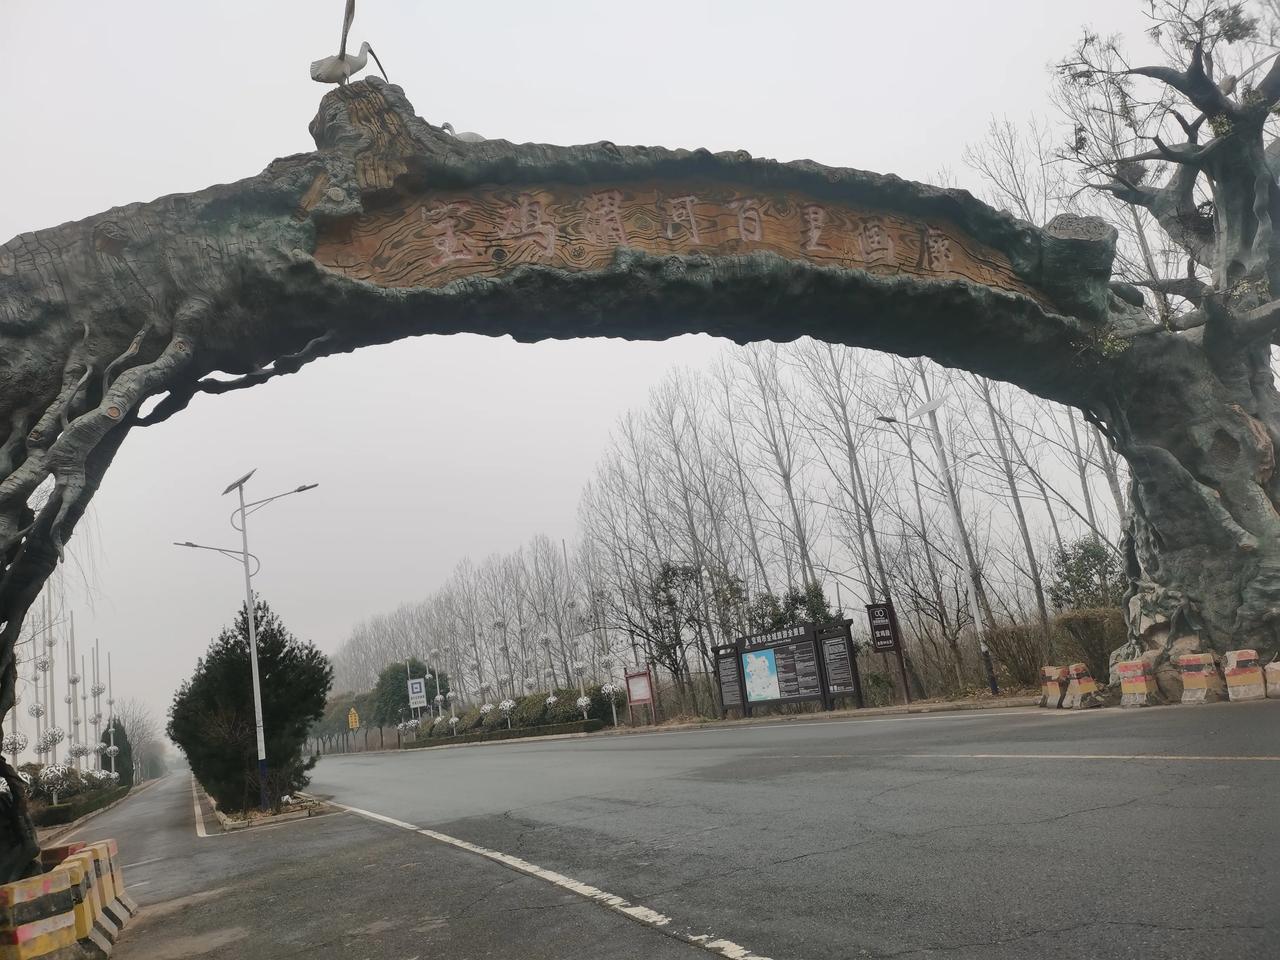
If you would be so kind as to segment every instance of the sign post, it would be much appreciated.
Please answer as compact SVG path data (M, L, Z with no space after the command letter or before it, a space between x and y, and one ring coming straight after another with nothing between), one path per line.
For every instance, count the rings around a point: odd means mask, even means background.
M644 670L625 673L625 679L628 701L628 714L630 723L634 724L633 707L648 705L652 724L656 725L656 712L651 671L646 666Z
M887 597L885 601L866 605L871 630L872 648L877 652L885 653L890 652L896 653L902 681L905 701L909 705L911 701L910 691L898 624L892 602Z
M352 732L358 731L360 727L360 718L354 706L349 709L347 718L348 724L348 729Z

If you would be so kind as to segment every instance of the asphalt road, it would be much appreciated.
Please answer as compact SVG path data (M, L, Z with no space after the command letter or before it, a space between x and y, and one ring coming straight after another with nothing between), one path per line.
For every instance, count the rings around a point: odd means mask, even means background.
M509 855L667 916L669 931L726 938L756 956L775 958L934 957L989 959L1020 957L1267 958L1280 956L1280 701L1259 703L1062 713L1029 710L716 728L689 732L325 757L314 772L313 791L397 823L363 821L397 852L377 868L390 871L405 859L428 864L441 882L422 888L415 902L427 914L442 912L434 900L453 885L503 868L484 856ZM508 945L496 953L450 952L445 956L529 956L519 925L521 884L562 892L554 883L506 871L511 886L491 891L483 908ZM652 930L583 899L566 931L593 915L620 923L606 941L612 956L655 957ZM471 854L415 831L420 826L485 849ZM558 956L576 956L580 950L565 939Z
M126 887L143 909L116 945L112 960L404 960L494 958L545 960L595 956L603 944L619 944L653 960L696 960L708 954L599 907L577 895L464 852L425 842L409 841L399 832L355 816L339 814L222 834L206 804L200 820L208 836L198 836L191 778L186 772L169 775L85 824L66 840L115 837L119 843Z

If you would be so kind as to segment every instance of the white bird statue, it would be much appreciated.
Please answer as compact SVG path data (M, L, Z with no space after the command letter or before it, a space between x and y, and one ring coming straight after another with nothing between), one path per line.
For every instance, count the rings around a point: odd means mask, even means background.
M440 128L445 131L457 139L463 142L474 143L484 142L487 138L477 133L468 131L456 132L452 124L448 122L444 122Z
M311 62L310 75L313 80L323 83L334 83L345 85L351 76L363 69L366 65L368 56L372 56L384 78L388 79L380 61L368 42L363 42L357 55L346 54L348 35L355 14L355 0L347 0L339 54Z

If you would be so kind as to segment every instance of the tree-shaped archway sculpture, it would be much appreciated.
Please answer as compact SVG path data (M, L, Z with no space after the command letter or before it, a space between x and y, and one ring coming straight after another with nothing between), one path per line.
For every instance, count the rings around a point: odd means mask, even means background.
M1278 260L1271 224L1279 200L1262 151L1262 124L1280 92L1275 71L1247 97L1232 101L1193 65L1164 79L1207 112L1232 118L1227 130L1205 146L1187 145L1176 161L1220 187L1215 222L1190 209L1179 175L1163 189L1117 182L1115 189L1151 209L1212 273L1213 283L1186 289L1199 306L1173 329L1149 321L1137 289L1110 282L1116 233L1101 220L1062 216L1042 231L991 209L966 193L807 162L783 164L746 155L595 144L575 147L463 142L417 117L399 88L374 78L330 91L311 125L317 151L276 160L252 179L127 207L14 239L0 249L0 714L13 708L18 630L125 435L178 414L194 395L251 387L320 357L417 334L471 331L525 340L591 335L657 339L698 330L740 341L813 338L938 359L1076 407L1100 427L1132 468L1132 510L1127 546L1131 636L1146 647L1255 645L1273 649L1280 606L1280 491L1273 454L1280 414L1268 360L1280 313L1270 294ZM19 812L8 823L0 881L20 874L31 859L32 839ZM36 510L33 499L52 477L52 491Z

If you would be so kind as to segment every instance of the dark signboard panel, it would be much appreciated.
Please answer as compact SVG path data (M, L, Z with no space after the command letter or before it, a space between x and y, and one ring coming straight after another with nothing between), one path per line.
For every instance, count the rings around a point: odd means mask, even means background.
M884 653L893 652L898 649L898 634L895 614L891 603L887 602L866 605L871 633L871 644L874 651Z
M881 653L895 653L901 675L903 696L906 703L911 703L910 692L898 623L893 605L887 598L883 601L866 605L871 634L871 644L874 651Z
M855 691L853 668L853 660L848 625L821 630L818 635L818 640L821 647L829 691L834 694L846 693Z
M743 705L742 685L736 644L716 647L712 649L721 696L721 701L724 709L741 709Z
M827 685L828 698L853 694L858 708L863 706L863 696L851 631L852 620L818 628L816 635Z
M789 700L821 696L821 686L815 644L807 640L799 642L772 647L777 679L778 699Z

